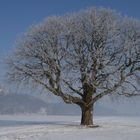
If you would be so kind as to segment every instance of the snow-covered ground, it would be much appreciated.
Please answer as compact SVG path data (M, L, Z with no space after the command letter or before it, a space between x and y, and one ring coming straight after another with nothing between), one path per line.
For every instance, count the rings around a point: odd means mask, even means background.
M140 117L110 117L96 116L93 121L101 127L93 128L89 128L83 127L79 125L80 121L80 117L78 116L34 116L36 115L28 116L8 116L2 115L4 116L0 116L0 140L140 140Z

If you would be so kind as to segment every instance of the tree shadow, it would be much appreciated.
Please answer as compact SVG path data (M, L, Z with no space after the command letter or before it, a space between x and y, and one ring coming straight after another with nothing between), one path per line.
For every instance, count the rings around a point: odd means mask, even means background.
M30 125L56 125L71 126L80 126L80 123L78 122L72 122L58 121L28 121L16 120L18 121L14 120L0 120L0 127L5 127L3 126L7 127L5 126L9 127L11 126L11 127L15 126Z

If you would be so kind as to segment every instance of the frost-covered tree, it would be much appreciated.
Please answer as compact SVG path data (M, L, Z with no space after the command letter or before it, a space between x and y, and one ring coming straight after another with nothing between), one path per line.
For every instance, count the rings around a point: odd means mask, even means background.
M65 103L74 104L78 105L81 109L82 113L81 121L81 125L93 125L93 108L96 101L97 101L106 95L122 95L130 97L132 96L139 95L140 91L140 21L122 16L111 10L99 8L91 8L84 11L60 17L52 17L48 18L40 24L31 28L20 40L14 53L7 63L9 67L8 72L8 78L13 82L34 83L46 89L46 93L50 92L51 93L62 98Z

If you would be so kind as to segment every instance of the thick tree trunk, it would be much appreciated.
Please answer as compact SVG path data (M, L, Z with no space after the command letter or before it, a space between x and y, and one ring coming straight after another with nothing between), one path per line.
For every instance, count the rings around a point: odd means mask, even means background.
M81 125L85 125L89 126L93 125L93 105L89 107L81 106L82 113L81 120Z
M92 102L92 96L96 89L93 89L93 86L92 86L85 82L83 85L84 92L83 95L83 101L87 104L83 104L79 107L81 107L82 114L81 119L81 125L85 125L89 126L93 125L93 104L89 104Z

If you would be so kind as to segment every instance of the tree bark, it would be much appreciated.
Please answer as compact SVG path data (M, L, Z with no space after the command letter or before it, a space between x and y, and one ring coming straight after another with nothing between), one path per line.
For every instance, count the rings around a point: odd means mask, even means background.
M85 125L89 126L93 125L93 105L92 105L88 107L82 106L81 107L82 112L81 121L81 125Z

